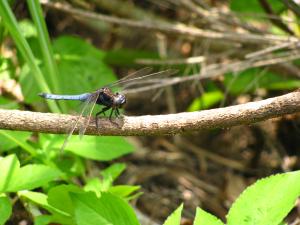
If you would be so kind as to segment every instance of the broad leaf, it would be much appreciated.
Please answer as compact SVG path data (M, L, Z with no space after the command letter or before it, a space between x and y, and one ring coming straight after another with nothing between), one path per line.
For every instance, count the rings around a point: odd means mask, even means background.
M109 193L102 193L100 198L97 198L94 193L90 192L91 193L77 194L71 194L71 197L75 205L75 219L77 224L81 225L96 225L100 224L115 225L119 224L126 225L134 225L139 223L133 210L128 203L121 199Z
M236 201L231 208L227 217L227 225L247 225L251 224L260 225L268 225L279 224L286 217L288 213L294 206L296 200L300 194L300 171L292 172L274 175L258 181L254 184L246 189Z
M1 173L0 180L0 192L14 192L22 190L28 190L36 188L46 184L50 181L57 178L62 174L57 170L52 168L44 165L27 165L20 168L20 163L15 155L10 155L0 160L0 169Z
M84 136L82 140L78 137L73 136L68 144L65 149L67 151L73 152L73 153L83 157L95 160L108 161L130 153L134 150L133 146L127 142L124 138L120 137L106 136L108 137Z
M0 143L1 143L0 147L0 151L2 151L9 150L18 146L22 147L24 149L28 149L29 152L34 152L35 150L26 142L31 135L31 133L30 132L14 131L4 130L0 130Z

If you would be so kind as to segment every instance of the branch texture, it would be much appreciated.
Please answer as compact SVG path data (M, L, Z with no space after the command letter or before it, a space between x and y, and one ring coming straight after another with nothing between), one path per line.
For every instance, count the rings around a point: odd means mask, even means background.
M195 131L199 131L204 129L225 128L243 124L249 124L293 113L300 112L300 90L277 97L271 98L265 100L216 109L206 110L195 112L188 112L164 115L149 115L134 117L129 117L125 116L114 120L112 122L105 118L99 120L99 128L97 129L95 124L95 120L91 119L85 134L90 135L109 135L128 136L151 135L169 135ZM61 133L67 133L75 123L78 118L77 116L46 113L12 110L8 110L0 109L0 129L16 130L58 134ZM80 123L84 123L87 118L80 118ZM76 129L74 134L78 133L78 129Z

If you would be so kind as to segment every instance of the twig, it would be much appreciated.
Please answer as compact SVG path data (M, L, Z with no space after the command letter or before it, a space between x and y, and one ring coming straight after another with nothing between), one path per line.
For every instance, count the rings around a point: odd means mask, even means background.
M293 37L286 37L266 34L262 35L251 34L247 33L222 33L209 30L204 30L199 28L187 26L183 24L166 24L154 23L143 21L138 21L134 20L115 17L102 14L98 13L89 12L84 10L74 8L68 5L59 3L60 2L53 3L46 0L41 0L41 3L46 5L48 7L54 8L61 11L72 14L76 16L83 17L95 20L98 20L114 24L136 28L145 29L167 33L186 35L189 37L207 38L211 39L226 40L243 42L256 43L258 42L263 43L291 42L298 42L297 38Z
M156 83L142 87L139 87L123 91L122 93L127 94L141 92L169 86L194 80L212 79L226 73L231 72L237 73L245 70L250 68L254 68L273 65L295 60L300 58L300 53L294 53L291 51L282 53L282 56L272 58L266 57L262 58L258 60L252 58L247 60L228 63L213 64L206 67L204 73L202 69L201 73L188 76L161 79L161 83Z
M196 112L187 112L174 114L162 115L130 117L125 116L117 119L112 123L107 119L100 119L99 123L101 128L97 129L95 123L93 118L86 131L86 135L115 135L119 136L158 135L171 135L188 132L197 131L205 129L224 128L244 124L250 124L276 117L297 112L300 112L300 90L281 96L260 101L222 108L207 110ZM0 109L0 129L16 130L49 133L66 133L74 123L76 116L33 112L13 110L8 110ZM74 132L78 132L77 128Z
M135 60L136 63L146 65L171 65L188 64L197 64L201 63L206 60L206 57L202 56L194 56L196 57L191 57L183 59L139 59Z
M252 52L246 55L245 56L246 59L252 58L260 56L276 51L281 50L285 48L291 48L291 47L295 48L299 47L299 43L281 43L279 44L274 46L270 46L264 49L259 50L254 52Z

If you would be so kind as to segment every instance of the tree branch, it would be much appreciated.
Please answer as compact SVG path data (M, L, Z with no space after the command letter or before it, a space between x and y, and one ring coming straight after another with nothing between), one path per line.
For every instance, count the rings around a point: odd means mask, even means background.
M271 98L264 100L233 106L196 112L186 112L174 114L162 115L130 117L125 116L117 119L112 122L105 118L99 120L100 129L96 128L94 119L91 119L90 123L86 131L86 135L116 135L120 136L147 135L169 135L215 128L224 128L244 124L249 124L297 112L300 112L300 90L277 97ZM13 110L8 110L0 109L0 129L16 130L49 133L67 133L71 128L78 117L70 115L62 115L50 113L44 113ZM81 118L79 122L84 122L86 118ZM74 133L79 133L77 128Z

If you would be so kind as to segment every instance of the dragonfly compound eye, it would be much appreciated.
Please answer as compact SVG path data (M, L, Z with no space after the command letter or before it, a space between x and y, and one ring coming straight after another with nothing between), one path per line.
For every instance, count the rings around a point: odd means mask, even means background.
M115 100L116 104L120 106L120 107L126 103L126 97L124 95L120 94L117 93L116 99Z

